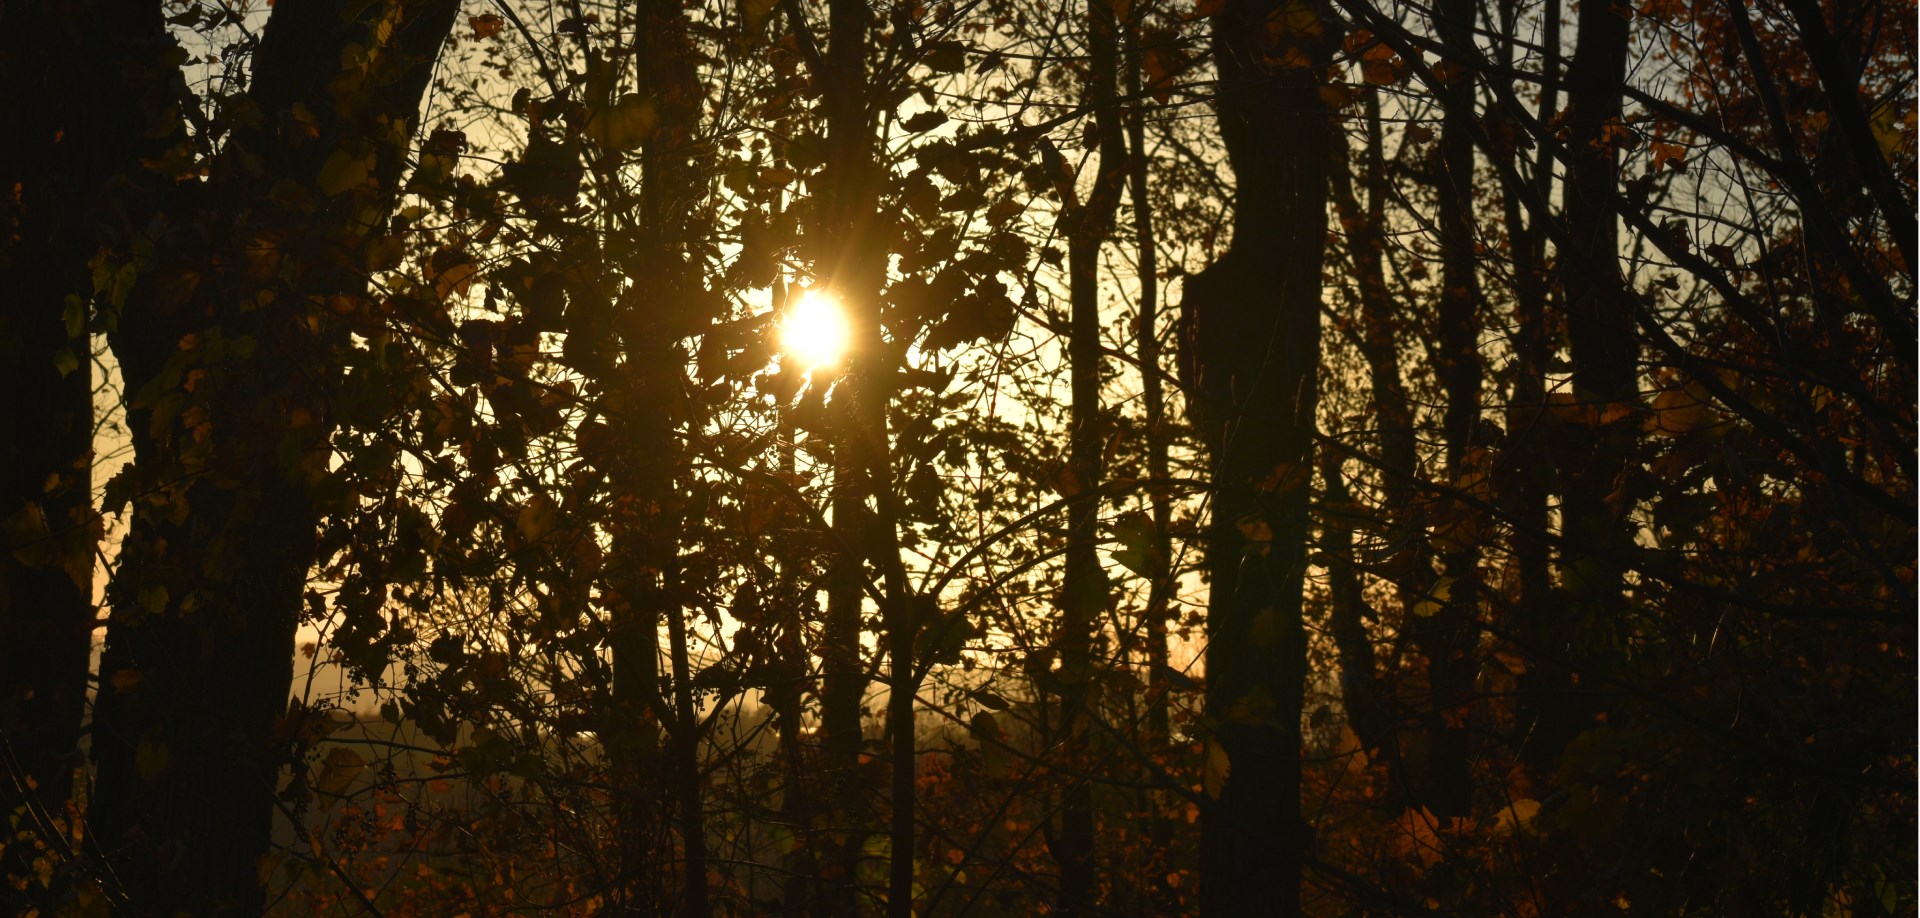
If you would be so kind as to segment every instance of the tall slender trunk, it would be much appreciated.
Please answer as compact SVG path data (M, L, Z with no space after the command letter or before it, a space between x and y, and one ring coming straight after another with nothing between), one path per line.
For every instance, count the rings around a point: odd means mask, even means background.
M1068 342L1071 388L1069 463L1079 496L1069 507L1060 640L1064 693L1062 704L1063 755L1075 769L1086 769L1087 727L1084 715L1094 665L1091 650L1099 615L1106 605L1110 588L1097 554L1098 492L1103 475L1103 417L1100 404L1101 340L1099 265L1126 178L1126 149L1117 96L1117 53L1119 25L1112 2L1090 0L1086 8L1090 72L1083 92L1093 111L1099 154L1095 181L1084 203L1069 197L1062 215L1069 247L1070 337ZM1095 908L1094 839L1091 784L1082 778L1068 786L1052 851L1061 868L1060 914L1079 915Z
M1526 219L1523 197L1512 188L1503 189L1502 201L1514 263L1514 356L1517 362L1506 419L1507 442L1499 457L1496 491L1515 531L1510 548L1517 571L1517 593L1513 599L1515 631L1544 646L1551 588L1550 553L1546 540L1534 535L1545 533L1549 522L1548 499L1553 486L1545 422L1545 373L1551 353L1548 307L1549 288L1545 252L1547 235L1536 222ZM1514 722L1522 756L1540 772L1550 767L1557 752L1531 740L1534 729L1548 713L1541 700L1566 694L1566 673L1554 666L1533 666L1520 675ZM1537 118L1543 124L1551 122L1558 108L1561 0L1546 0L1539 43L1544 47ZM1541 201L1551 200L1553 171L1551 151L1540 149L1533 165L1534 196ZM1515 0L1503 0L1501 62L1510 67L1519 20ZM1507 152L1517 176L1522 155L1517 145Z
M815 253L817 279L839 294L851 328L847 366L832 391L837 425L831 521L843 550L829 574L822 720L833 799L844 833L828 869L828 890L815 904L826 914L846 914L854 908L857 863L869 831L860 814L868 795L856 776L864 743L862 708L868 683L861 657L862 608L866 594L866 562L880 558L892 581L894 565L882 560L895 539L884 511L891 506L887 421L890 376L879 321L879 300L885 265L872 224L880 181L873 107L866 62L872 11L862 0L830 0L823 88L827 119L827 161L819 206L825 243ZM897 691L890 704L898 759L904 745L907 761L895 761L894 794L896 845L902 828L911 831L911 696ZM894 656L895 684L902 684L912 667L895 641L883 647ZM890 601L882 611L889 629L907 628L906 612ZM895 871L910 866L911 850L894 850ZM892 902L894 911L909 903Z
M1230 767L1218 780L1219 800L1202 813L1201 910L1207 914L1299 914L1305 828L1300 815L1300 708L1304 690L1306 639L1301 619L1319 350L1319 322L1328 183L1322 74L1337 39L1333 18L1322 12L1308 24L1278 14L1277 3L1230 0L1212 22L1219 128L1235 178L1234 233L1230 251L1187 283L1183 305L1188 351L1182 360L1190 402L1212 456L1215 488L1207 541L1211 586L1207 626L1207 713L1218 725L1214 740Z
M696 422L674 407L685 402L684 358L679 337L685 330L705 328L716 316L702 312L702 281L686 255L698 229L693 218L705 191L694 153L703 96L683 5L665 0L644 0L636 9L635 62L638 93L650 103L659 120L641 145L638 219L639 283L622 302L621 322L627 349L625 371L632 387L638 433L632 479L622 485L640 498L633 543L640 553L629 560L647 598L630 609L637 619L621 628L631 633L632 652L648 656L633 663L634 672L657 681L634 687L634 713L650 707L659 721L672 723L666 768L679 817L683 865L678 911L700 916L708 911L705 826L700 786L698 720L691 682L686 610L675 583L685 502L690 499L682 473L683 442L675 427ZM659 630L665 619L673 696L668 712L657 683ZM629 874L647 868L645 862L628 867L627 861L658 854L645 846L620 854ZM655 749L645 747L636 763L656 776L661 773ZM630 807L650 807L647 784L630 789ZM651 815L637 809L629 815L644 827Z
M1476 0L1442 0L1436 9L1435 26L1454 62L1441 93L1443 120L1440 142L1439 225L1442 271L1438 318L1436 363L1446 402L1442 426L1447 474L1458 484L1478 473L1468 467L1479 426L1481 379L1478 309L1481 297L1477 273L1474 183L1475 155L1471 133L1476 123L1473 70L1465 63L1475 58L1473 35ZM1434 616L1415 624L1415 637L1427 657L1430 700L1427 716L1429 743L1428 772L1423 802L1441 819L1470 817L1472 810L1472 785L1467 732L1463 721L1473 688L1475 665L1478 548L1473 526L1466 523L1480 511L1460 505L1449 516L1452 529L1441 556L1448 583L1447 597Z
M1132 101L1124 113L1128 161L1128 193L1131 204L1140 290L1136 352L1141 369L1148 479L1165 483L1171 476L1169 440L1171 432L1166 412L1161 351L1157 245L1145 129L1147 102L1143 93L1142 9L1136 8L1125 26L1124 74L1127 99ZM1171 524L1172 500L1169 488L1156 484L1148 489L1153 529L1149 560L1149 594L1145 612L1146 650L1149 689L1144 718L1149 753L1159 755L1167 750L1171 732L1168 672L1168 623L1173 584ZM1148 837L1155 850L1165 850L1172 840L1173 825L1155 801ZM1165 896L1173 890L1156 878L1157 906L1172 904Z
M157 4L119 3L94 5L10 4L0 14L0 82L9 87L0 105L0 188L9 189L0 204L0 372L6 394L0 418L8 439L0 469L0 518L5 524L5 550L0 559L0 812L19 820L0 857L0 911L53 910L30 866L38 840L56 861L68 853L68 806L78 755L93 626L93 559L99 527L91 502L92 383L89 261L105 241L99 229L141 209L118 190L154 182L138 164L180 138L160 117L179 78L164 53L169 46ZM162 132L146 136L157 121Z
M269 18L253 60L250 98L261 119L234 131L204 182L183 183L164 204L152 261L127 259L141 273L111 341L129 391L136 507L114 583L92 747L98 774L91 837L138 908L159 913L255 913L263 904L255 861L267 848L277 776L288 756L274 726L288 704L293 639L322 511L312 484L326 475L338 350L348 342L325 303L366 295L362 245L392 207L424 89L459 5L453 0L283 4ZM384 44L356 79L340 80L347 44ZM310 127L287 118L298 106L315 116ZM306 194L269 194L282 180Z
M680 599L678 562L674 561L666 577L667 595L671 598L665 609L673 683L674 724L672 745L674 756L672 766L674 793L680 813L683 852L682 883L679 912L692 918L709 914L706 871L707 863L704 813L699 764L699 714L693 693L690 638L686 624L687 609Z
M1382 524L1395 534L1416 524L1409 511L1414 493L1415 447L1412 412L1401 370L1395 305L1387 286L1384 265L1387 183L1381 113L1376 91L1363 89L1365 141L1362 176L1367 192L1364 212L1356 195L1352 173L1337 163L1329 167L1331 196L1346 236L1361 308L1360 350L1366 363L1378 444ZM1366 638L1363 622L1342 620L1335 629L1348 635L1341 655L1343 690L1351 724L1365 748L1385 753L1391 784L1389 799L1409 792L1387 693L1374 673L1372 653L1359 654L1358 643ZM1394 584L1402 609L1411 609L1426 588L1415 576L1400 576ZM1424 573L1424 548L1409 543L1410 568ZM1330 139L1341 162L1346 158L1346 139L1337 133ZM1339 490L1330 476L1328 500L1337 500ZM1338 611L1359 615L1359 605L1344 605Z
M1562 615L1561 633L1552 636L1555 649L1578 653L1580 643L1601 641L1611 627L1586 627L1610 621L1623 604L1621 570L1605 556L1630 544L1623 508L1609 501L1635 442L1636 426L1631 420L1606 421L1608 406L1631 403L1637 398L1638 340L1630 317L1615 305L1624 285L1618 263L1619 235L1613 200L1618 182L1614 140L1621 112L1629 39L1629 20L1605 4L1581 4L1577 20L1577 47L1567 75L1570 166L1564 192L1565 225L1574 247L1559 252L1559 279L1564 297L1574 396L1584 407L1588 423L1568 424L1557 439L1555 457L1561 480L1561 527L1569 542L1560 559L1561 582L1570 592L1572 615ZM1541 736L1555 750L1584 727L1583 716L1567 711Z

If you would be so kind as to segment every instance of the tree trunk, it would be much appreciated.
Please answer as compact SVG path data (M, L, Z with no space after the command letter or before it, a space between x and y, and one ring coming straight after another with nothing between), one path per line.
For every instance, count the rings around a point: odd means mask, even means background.
M1630 419L1607 421L1609 406L1631 404L1637 398L1638 340L1631 316L1617 306L1625 286L1618 267L1619 238L1615 206L1617 175L1614 139L1607 128L1618 123L1627 61L1629 26L1623 15L1600 3L1579 6L1577 46L1567 76L1569 169L1563 194L1566 232L1573 244L1559 252L1560 277L1572 366L1573 395L1585 422L1560 424L1554 442L1554 462L1559 471L1561 528L1567 540L1558 563L1569 604L1555 615L1549 646L1578 660L1585 646L1603 646L1623 603L1621 570L1605 556L1631 545L1623 508L1609 501L1635 442L1636 424ZM1555 756L1586 726L1592 712L1565 695L1540 719L1532 741L1543 744L1540 753Z
M1384 267L1387 183L1380 107L1376 90L1364 88L1366 141L1363 176L1367 195L1364 213L1356 195L1351 172L1337 163L1328 167L1332 198L1347 240L1361 308L1360 349L1365 360L1378 437L1378 469L1381 479L1383 524L1390 532L1403 533L1419 522L1410 511L1414 493L1415 445L1412 410L1401 371L1396 308L1386 282ZM1351 723L1364 747L1385 754L1389 768L1389 799L1404 797L1411 789L1406 778L1387 688L1374 673L1371 649L1364 656L1357 651L1366 637L1364 623L1341 621L1335 627L1348 635L1341 654L1343 689ZM1426 577L1398 576L1395 585L1402 609L1412 609L1431 578L1425 547L1401 534L1408 567ZM1346 157L1346 140L1336 133L1332 139L1337 156ZM1339 489L1329 477L1327 499L1336 500ZM1358 614L1358 605L1343 609Z
M1126 150L1117 96L1117 53L1119 25L1111 2L1092 0L1088 5L1089 74L1083 93L1093 112L1099 150L1098 171L1085 203L1070 195L1062 214L1069 249L1070 333L1068 344L1071 387L1069 465L1079 499L1069 506L1061 627L1063 756L1075 770L1089 770L1085 710L1093 669L1092 646L1099 615L1106 607L1110 587L1096 551L1100 485L1103 475L1104 430L1100 399L1101 366L1099 257L1111 230L1126 175ZM1091 784L1085 778L1073 780L1064 793L1060 827L1051 847L1061 870L1059 912L1065 915L1083 915L1095 908L1094 837Z
M1460 486L1479 473L1470 466L1479 429L1481 374L1478 309L1481 298L1476 266L1473 129L1476 123L1473 69L1463 63L1473 59L1474 0L1443 0L1436 9L1435 28L1459 65L1450 69L1441 96L1443 118L1439 154L1441 179L1438 210L1442 271L1435 359L1446 402L1443 423L1446 473ZM1447 517L1448 530L1443 531L1442 560L1448 585L1447 597L1433 617L1408 619L1428 660L1429 705L1427 715L1429 742L1428 772L1422 801L1440 819L1466 819L1472 814L1472 780L1464 719L1474 686L1478 576L1477 532L1471 523L1482 511L1457 503Z
M5 523L6 549L0 561L0 813L18 822L0 841L0 911L51 907L29 865L41 844L56 863L68 855L68 812L87 688L93 619L93 563L100 527L91 502L93 421L90 305L94 298L88 260L141 209L135 187L154 183L139 162L183 138L163 128L177 79L158 5L126 4L11 4L0 15L0 81L9 88L0 104L0 188L10 189L0 204L0 362L5 382L0 427L9 434L0 479L0 519Z
M835 855L827 865L827 888L816 904L823 914L849 914L855 906L858 862L869 831L861 814L869 797L858 776L863 745L863 705L869 681L861 657L862 610L866 596L866 563L894 541L889 524L869 501L888 504L887 407L889 379L878 317L884 267L872 224L880 181L866 61L872 12L862 0L831 0L822 85L827 116L827 160L818 207L824 244L814 252L816 283L838 294L847 313L851 339L846 369L832 392L836 426L832 522L841 552L829 574L822 723L831 794L843 833ZM904 626L902 610L884 609L888 626ZM913 763L895 761L895 795L902 791L899 770ZM909 731L903 742L911 749L911 724L896 722L894 728ZM894 677L899 680L910 668L896 659ZM896 808L911 806L911 774L907 799L893 801ZM910 858L911 850L893 854Z
M1514 260L1515 358L1518 363L1506 418L1507 439L1498 459L1495 490L1515 529L1510 548L1518 572L1513 619L1514 630L1545 647L1551 589L1550 552L1544 536L1548 526L1548 498L1553 486L1546 419L1545 371L1551 354L1548 306L1549 289L1545 253L1547 235L1536 220L1526 220L1523 196L1517 189L1505 188L1501 197ZM1532 666L1519 676L1513 723L1521 754L1540 774L1551 768L1558 751L1533 740L1533 732L1548 711L1542 700L1568 694L1566 674L1556 666ZM1537 117L1541 124L1552 122L1558 107L1561 0L1547 0L1540 41L1545 49ZM1554 170L1551 152L1543 149L1537 154L1531 178L1537 200L1550 201ZM1511 65L1518 22L1517 3L1502 0L1502 64ZM1517 144L1508 151L1514 175L1518 176L1521 157Z
M1128 154L1128 194L1131 202L1140 289L1136 353L1141 370L1148 480L1158 483L1171 479L1170 426L1165 409L1159 304L1157 241L1149 182L1149 153L1146 145L1141 18L1144 10L1136 8L1126 26L1124 68L1127 98L1133 102L1125 111ZM1166 675L1169 664L1168 626L1173 587L1171 523L1172 493L1163 483L1149 488L1153 531L1149 559L1149 593L1145 612L1146 656L1149 689L1145 701L1146 750L1157 757L1167 752L1171 735L1170 687ZM1148 840L1155 850L1166 851L1173 839L1173 824L1164 814L1158 792L1149 792L1152 813ZM1165 909L1173 904L1172 890L1163 877L1155 877L1155 906Z
M685 11L678 2L646 0L635 10L636 91L650 102L659 119L641 146L636 283L620 301L619 319L627 352L623 369L632 389L636 435L628 479L620 483L622 492L639 496L628 566L638 574L640 600L627 608L632 622L616 622L616 629L627 635L629 667L637 676L624 701L622 715L632 717L649 710L658 723L671 723L670 761L662 763L649 733L632 765L653 780L671 774L671 795L678 810L682 843L679 913L703 916L708 910L705 834L698 762L697 712L692 692L685 603L670 579L678 569L683 515L688 496L683 476L684 446L676 427L687 422L684 332L705 328L713 319L701 280L688 262L687 251L699 231L692 217L706 192L694 155L702 93ZM657 784L638 782L626 788L623 817L643 829L650 825ZM658 851L645 844L620 851L623 873L631 876L660 866ZM665 620L673 689L671 709L660 695L658 677L659 629ZM621 194L610 162L603 194ZM612 98L592 100L597 105L614 104Z
M1207 714L1219 725L1214 740L1230 768L1218 779L1219 800L1204 812L1200 863L1202 913L1297 915L1305 834L1300 805L1300 708L1304 690L1306 640L1301 616L1308 519L1327 191L1326 106L1319 92L1330 51L1338 45L1332 17L1323 13L1307 26L1276 30L1268 22L1278 3L1230 0L1211 23L1219 86L1216 104L1221 135L1236 182L1231 250L1187 283L1183 308L1188 350L1182 361L1190 406L1212 455L1215 493L1207 540L1211 588L1207 627Z
M387 221L407 155L422 94L459 5L451 0L284 4L269 18L254 58L249 96L260 118L235 130L204 181L183 183L164 205L151 260L127 259L141 274L111 342L125 374L136 459L128 474L138 499L114 584L92 749L99 770L91 837L138 908L159 913L256 914L264 904L255 860L267 850L278 776L288 757L277 723L287 709L292 641L316 547L317 485L329 474L330 401L347 335L332 306L365 297L362 244ZM345 47L385 44L352 72Z

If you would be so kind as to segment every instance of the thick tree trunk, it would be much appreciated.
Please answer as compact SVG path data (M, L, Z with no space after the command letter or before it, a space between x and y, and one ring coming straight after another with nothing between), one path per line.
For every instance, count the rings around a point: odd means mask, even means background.
M1278 17L1276 2L1230 1L1213 20L1214 57L1219 72L1218 121L1236 183L1232 249L1187 284L1182 316L1189 335L1183 363L1190 403L1212 455L1215 492L1207 539L1211 589L1207 628L1207 713L1219 725L1214 740L1231 767L1219 781L1219 800L1202 815L1201 906L1204 914L1298 914L1305 829L1300 808L1300 707L1304 689L1306 640L1301 616L1318 365L1322 261L1327 223L1326 106L1319 92L1329 51L1338 44L1332 17L1322 15L1303 25L1297 17Z
M5 552L0 554L0 811L14 828L0 839L0 911L24 911L45 893L29 866L40 850L57 862L68 853L68 804L79 755L93 625L93 562L99 527L91 502L92 392L90 259L140 208L134 186L154 183L139 162L182 137L163 128L178 76L157 5L123 2L88 5L10 4L0 11L0 136L0 268L0 374L4 374L0 427L8 435L0 481L0 518L5 528Z
M292 640L316 546L315 484L327 475L331 393L345 334L334 317L334 297L363 298L366 288L359 246L383 225L395 195L424 88L459 5L452 1L284 4L270 17L253 62L250 96L260 119L235 131L204 182L187 183L165 203L153 261L128 261L142 273L111 340L130 392L136 508L114 584L93 744L98 773L91 837L136 906L156 913L255 914L263 903L255 860L266 850L286 744L276 725L287 709ZM362 70L343 72L343 48L371 42L385 46Z

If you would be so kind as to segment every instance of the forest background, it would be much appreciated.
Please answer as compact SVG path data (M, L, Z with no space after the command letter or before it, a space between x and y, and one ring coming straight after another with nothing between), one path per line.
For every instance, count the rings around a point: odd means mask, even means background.
M0 335L8 392L0 626L0 908L27 913L1264 914L1912 915L1915 896L1915 6L1895 0L1487 0L1087 0L635 0L99 0L0 6Z

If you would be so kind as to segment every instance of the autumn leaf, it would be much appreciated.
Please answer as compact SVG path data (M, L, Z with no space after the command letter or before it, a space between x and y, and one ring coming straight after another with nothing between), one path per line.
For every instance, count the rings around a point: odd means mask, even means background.
M1668 388L1659 392L1651 402L1650 413L1642 425L1648 433L1670 438L1683 436L1713 422L1715 418L1711 406L1711 396L1699 381L1689 381L1686 385Z
M1516 799L1498 814L1495 830L1502 834L1509 834L1517 829L1523 829L1531 825L1541 809L1541 805L1538 801L1526 798Z
M332 152L322 165L316 180L317 187L324 193L330 196L341 194L366 182L370 174L371 154L353 154L344 149L339 149Z
M1416 601L1411 610L1418 617L1430 617L1438 613L1451 598L1451 590L1456 578L1447 575L1437 579L1433 586L1420 600Z
M604 149L615 151L628 151L640 147L651 138L659 123L659 116L653 101L634 93L627 93L611 105L594 114L586 129L586 135Z
M1231 775L1231 761L1225 749L1217 742L1210 742L1207 746L1206 755L1203 771L1203 786L1208 796L1217 800L1221 798L1225 783Z
M499 14L488 13L469 17L469 24L473 31L475 39L482 40L496 37L502 32L504 25L504 20Z
M522 537L530 541L537 541L549 534L557 526L559 515L558 508L553 499L542 492L535 492L523 505L517 517L517 528Z
M322 772L315 785L316 789L326 795L337 796L343 794L364 769L367 761L358 751L345 746L334 746L324 758Z

